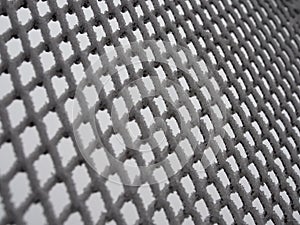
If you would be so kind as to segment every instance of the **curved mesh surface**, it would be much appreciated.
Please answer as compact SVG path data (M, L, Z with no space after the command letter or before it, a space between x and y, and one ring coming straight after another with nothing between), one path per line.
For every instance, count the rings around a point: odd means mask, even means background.
M300 112L300 47L299 2L280 0L133 0L87 0L11 1L3 0L0 4L0 218L0 224L241 224L300 224L299 210L300 164L299 156L300 136L299 116ZM175 98L173 108L165 102L166 106L162 113L156 103L158 96L139 103L130 115L128 123L133 124L142 132L149 133L148 120L142 112L146 111L153 117L161 117L169 124L162 134L167 142L153 151L153 155L145 157L129 148L122 149L113 145L111 139L118 135L131 140L121 131L113 130L110 123L112 117L111 106L113 102L122 99L117 92L137 78L149 79L155 74L161 80L169 79L182 87L191 104L186 104L181 94L170 94L170 98ZM100 95L96 109L100 114L99 122L107 121L107 126L100 131L104 141L101 146L92 133L86 145L77 140L73 128L72 105L77 102L75 95L79 83L87 77L86 72L95 62L110 63L111 58L100 58L113 48L123 49L114 54L119 61L114 66L127 65L124 73L104 74L108 80L104 94ZM179 162L179 169L169 162L160 167L168 176L165 182L134 186L111 183L110 178L124 182L118 170L106 170L106 177L100 175L89 165L80 152L80 148L93 152L102 152L104 147L122 162L132 162L138 166L173 155ZM158 43L170 42L190 50L196 62L192 66L187 58L167 54L167 58L188 68L189 73L170 68L168 64L156 62L166 47L162 44L156 51L149 45L141 45L144 50L153 51L154 58L143 61L140 54L126 55L126 44L154 39ZM178 123L175 110L196 110L200 120L176 131L169 123ZM212 138L208 123L216 117L208 108L223 107L227 115L222 124L222 133L214 132ZM210 164L204 168L201 160L205 154ZM163 91L169 89L158 82L153 86ZM134 59L141 63L139 67L130 64ZM218 90L220 102L215 99L214 90ZM190 155L183 166L182 155ZM206 82L202 83L200 74L206 74ZM124 97L125 105L134 100ZM84 123L84 119L78 119L76 126ZM150 87L145 83L140 92ZM150 181L145 179L142 183L146 184ZM80 99L78 104L85 104Z

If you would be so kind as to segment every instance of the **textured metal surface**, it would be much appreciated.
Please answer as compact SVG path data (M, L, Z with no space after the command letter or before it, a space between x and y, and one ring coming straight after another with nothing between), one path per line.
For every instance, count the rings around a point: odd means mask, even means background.
M300 48L299 5L297 1L263 0L200 0L156 0L56 1L12 1L2 0L0 6L0 77L1 81L0 112L0 224L107 224L215 224L300 224L300 203L299 199L300 175L299 147L300 143L300 75ZM202 148L193 149L192 158L163 185L153 182L147 187L124 185L113 185L89 166L80 153L73 129L72 107L77 86L93 63L100 60L102 64L109 63L109 59L100 58L113 46L117 48L128 43L151 40L175 43L191 51L198 63L210 68L207 74L208 83L203 84L199 75L201 67L188 66L189 62L181 61L170 56L176 63L184 63L195 76L171 70L168 65L139 59L140 55L136 56L143 66L137 70L129 64L133 57L128 57L121 51L117 53L121 65L125 63L128 77L124 79L117 72L111 76L112 91L101 96L97 111L107 112L109 117L112 102L118 98L117 92L134 80L158 73L180 85L187 83L186 95L200 106L197 110L200 120L190 128L198 128L203 138ZM223 106L229 112L223 125L224 134L214 133L213 141L206 145L210 133L202 119L206 116L213 120L211 111L206 108L218 104L212 91L218 88ZM167 146L154 153L155 161L174 153L176 145L184 152L198 137L183 129L176 136L169 127L166 132ZM154 116L161 116L153 101L148 101L137 106L131 121L135 121L143 132L148 132L140 109L148 107ZM139 166L145 164L145 158L127 148L120 156L120 161L133 160ZM200 173L197 168L206 149L214 154L215 162ZM117 133L109 127L102 133L107 141L105 147L112 151L116 150L108 140ZM166 120L177 119L174 113L165 112L161 117ZM92 151L101 147L96 140L89 143L88 148ZM168 173L172 170L171 165L164 165L163 169ZM174 103L179 109L185 104L179 100ZM122 176L117 171L107 176ZM207 92L212 101L207 104Z

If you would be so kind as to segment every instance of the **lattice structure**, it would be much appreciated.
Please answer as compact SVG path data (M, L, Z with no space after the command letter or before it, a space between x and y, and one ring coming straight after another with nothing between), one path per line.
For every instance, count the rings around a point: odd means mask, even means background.
M300 224L300 203L299 199L300 175L300 162L299 158L300 132L299 116L300 112L300 46L299 5L297 1L271 0L150 0L108 0L104 1L88 0L11 1L3 0L0 4L0 174L0 224L232 224ZM168 64L157 63L156 59L141 63L142 67L126 66L126 77L117 73L104 76L110 79L104 94L100 96L96 110L102 115L99 120L106 118L111 119L110 105L119 97L117 92L132 81L139 78L150 78L154 73L162 80L169 79L182 86L200 117L199 122L177 132L169 125L164 134L168 143L153 153L153 161L174 154L176 145L185 154L190 151L191 157L177 172L170 163L161 168L166 174L175 172L165 183L154 183L145 187L113 184L93 170L83 158L73 128L72 106L76 102L75 93L79 83L86 78L86 71L96 62L109 63L110 59L102 62L100 56L105 55L110 49L145 40L151 40L174 43L192 52L198 67L189 65L189 60L167 56L177 64L184 64L189 70L188 74L170 68ZM112 152L120 151L119 160L123 162L132 161L138 165L146 165L146 158L128 149L120 150L112 144L111 137L123 134L112 130L110 123L102 132L106 143L102 146L93 138L86 148L99 153L104 146ZM129 122L134 122L142 132L149 132L142 110L148 110L152 116L160 116L168 122L179 123L165 99L166 109L160 112L153 97L152 101L138 103ZM223 125L224 135L215 132L212 142L207 146L207 139L210 132L205 118L212 122L214 115L207 107L223 107L229 112ZM128 57L122 52L117 52L118 66L127 65L134 58L142 62L140 54ZM207 151L215 160L200 174L201 160ZM190 112L192 105L186 106L177 91L178 99L173 100L175 105ZM121 175L112 170L107 176L122 180ZM202 137L201 148L188 149ZM220 93L221 103L217 102L213 93L214 89ZM201 83L201 73L207 74L208 83ZM202 70L206 64L210 72ZM165 53L161 48L158 52ZM180 154L175 154L180 160Z

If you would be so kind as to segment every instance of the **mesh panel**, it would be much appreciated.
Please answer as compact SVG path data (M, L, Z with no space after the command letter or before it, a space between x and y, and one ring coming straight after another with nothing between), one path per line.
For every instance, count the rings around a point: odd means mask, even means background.
M300 106L300 60L299 5L297 1L263 0L224 0L220 1L172 0L130 1L124 0L88 1L5 1L0 3L0 72L0 174L0 224L189 224L300 224L299 204L300 166L299 156L300 136L299 112ZM154 151L150 159L134 152L129 148L122 149L113 145L111 139L118 135L125 139L124 133L112 129L109 123L112 118L111 103L121 99L117 92L137 78L149 79L153 73L163 80L168 78L182 87L191 104L186 104L181 93L176 89L168 98L177 97L173 109L165 100L166 108L162 114L155 103L157 95L145 102L139 103L124 126L128 130L129 122L142 132L148 133L146 111L153 117L159 117L180 127L178 132L170 125L164 130L165 144ZM100 58L109 51L120 46L123 50L115 53L119 61L112 65L121 66L137 59L141 66L126 66L126 76L119 73L104 75L108 80L95 111L101 113L99 121L109 121L102 133L104 140L101 146L93 137L86 145L76 139L72 109L74 103L85 104L75 96L79 83L87 77L86 72L98 61L109 64L112 60ZM99 151L105 147L114 155L119 151L118 159L124 163L130 161L138 165L173 155L182 164L182 152L191 156L178 170L170 163L160 167L167 174L171 173L166 182L135 186L115 184L101 176L89 165L79 150L82 146L90 152ZM128 43L150 40L174 43L190 50L198 66L190 66L187 59L166 56L177 64L185 64L190 74L172 68L167 64L157 62L158 52L164 53L163 47L153 54L155 59L143 61L140 55L126 55L124 47ZM214 115L209 109L224 106L227 114L222 127L224 134L216 133L211 138L207 120L213 121ZM195 109L200 120L186 128L179 126L174 107L189 113ZM122 174L113 169L106 171L106 178L112 177L123 182ZM210 165L199 171L203 164L202 158L207 152ZM199 137L203 137L202 148L192 148ZM218 90L220 102L216 100L214 90ZM200 74L205 74L206 83L202 83ZM139 92L147 89L148 83L144 82L144 87ZM143 50L152 49L146 43ZM85 124L80 119L74 123ZM167 91L171 86L160 88ZM130 101L124 98L125 106ZM175 151L176 146L180 146L179 151ZM144 179L143 184L151 183ZM207 144L209 138L213 139Z

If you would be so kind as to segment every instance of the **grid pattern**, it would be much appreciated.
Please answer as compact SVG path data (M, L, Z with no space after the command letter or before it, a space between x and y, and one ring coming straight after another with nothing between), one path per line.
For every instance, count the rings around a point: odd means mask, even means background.
M249 1L245 0L187 0L156 0L56 1L4 1L0 5L0 55L1 90L0 103L0 160L1 164L0 191L0 224L34 224L36 218L31 215L41 215L41 224L107 224L232 224L300 224L299 206L300 168L299 156L300 136L299 112L300 106L300 45L299 8L296 1L264 0ZM152 40L175 43L191 51L197 60L196 65L188 66L189 62L173 55L167 56L177 64L185 64L192 76L172 70L168 65L154 62L164 50L155 50L155 46L144 46L152 51L155 59L144 62L141 55L133 56L143 62L141 68L126 66L127 76L123 77L117 73L110 77L111 88L106 89L98 103L97 111L111 117L111 104L117 99L116 92L136 78L151 78L150 74L155 74L163 80L167 78L177 82L184 88L192 105L184 105L179 92L175 105L190 112L194 107L200 116L199 123L175 132L168 125L166 135L167 145L152 154L154 161L175 153L181 164L182 157L173 146L180 146L183 154L187 154L189 145L193 146L200 134L204 150L193 149L191 159L162 185L154 183L147 187L122 185L116 187L99 175L86 163L79 151L74 133L71 113L77 86L85 77L85 71L96 61L102 60L102 64L109 63L110 59L99 58L112 48L143 40ZM178 122L172 108L168 107L161 113L154 99L136 107L131 120L144 132L149 132L142 111L148 109L153 116L160 116L169 121ZM213 120L214 114L206 108L211 107L225 107L229 113L223 125L224 135L215 133L211 144L205 145L210 132L204 119ZM116 150L109 140L116 135L109 124L100 134L108 141L100 147L95 139L89 142L86 148L91 151L104 147L114 155ZM120 162L134 161L139 166L147 163L141 155L126 149L118 155ZM197 172L206 151L211 151L216 161L202 173ZM126 57L125 50L117 53L121 66L134 58ZM167 164L162 168L167 174L175 170L171 164ZM199 73L207 73L208 82L201 82ZM122 175L112 170L109 175L124 179ZM215 90L219 90L222 101L216 101ZM211 73L203 71L203 64L208 66ZM14 191L21 184L23 191ZM190 131L199 129L199 135ZM154 83L155 88L159 88L160 83ZM141 87L140 93L148 87ZM124 98L125 104L130 101ZM85 124L79 120L77 124Z

